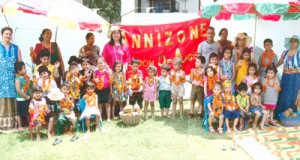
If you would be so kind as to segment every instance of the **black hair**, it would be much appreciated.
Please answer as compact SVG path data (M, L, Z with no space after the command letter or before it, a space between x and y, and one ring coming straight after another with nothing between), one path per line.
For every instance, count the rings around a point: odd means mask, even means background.
M43 93L43 90L41 86L37 85L33 85L31 89L31 95L32 97L34 93L39 92Z
M132 58L131 61L131 65L136 64L138 64L139 66L140 60L136 58Z
M118 61L118 60L114 62L113 67L113 71L116 72L116 70L115 69L117 65L121 64L121 71L120 72L124 71L123 70L123 66L121 62L122 61Z
M271 64L267 66L266 70L266 74L269 70L273 70L276 75L277 73L277 69L274 63L271 63Z
M89 63L90 64L91 64L89 59L87 58L82 58L80 61L81 64L85 62Z
M39 54L38 54L40 59L44 57L49 57L50 59L50 51L48 49L44 49L40 51Z
M249 53L250 54L249 63L251 60L251 49L250 49L246 47L246 48L243 49L242 52L240 59L244 59L243 56L245 53Z
M79 64L80 63L80 59L75 56L71 56L68 61L69 66L70 65L75 64Z
M69 71L73 71L72 70L79 67L78 66L77 64L71 64L69 67Z
M273 45L273 41L270 39L268 38L264 40L263 44L265 45L267 43L271 43L271 45Z
M113 46L115 42L114 41L113 37L112 36L113 32L111 32L111 36L110 39L109 44ZM116 30L120 33L120 37L119 42L122 47L122 34L121 30Z
M90 87L94 89L95 87L94 83L89 81L85 83L85 89L86 89Z
M12 34L13 32L13 31L11 27L3 27L1 30L1 35L3 35L5 31L9 30Z
M161 70L164 70L168 72L170 71L170 66L168 64L164 64L161 66Z
M211 30L215 31L215 28L211 26L209 26L207 30Z
M51 33L51 30L46 28L44 29L43 29L41 34L39 38L39 41L42 42L44 41L43 36L47 31L50 31Z
M251 88L253 93L254 93L254 89L258 87L259 87L262 92L262 90L263 88L261 83L259 82L257 82L253 84Z
M247 91L248 89L248 87L246 83L242 82L238 85L238 91L241 91L239 92L243 91Z
M38 69L39 74L40 76L42 72L48 72L49 77L51 74L51 70L50 72L46 66L40 66Z
M86 39L87 41L90 37L94 36L94 34L90 32L86 34Z
M212 69L214 75L218 73L217 72L212 66L207 66L209 67L205 68L205 74L204 72L205 76L209 76L207 74L207 70L210 69Z
M199 59L202 64L205 64L206 60L204 56L198 56L197 59Z
M228 33L228 29L226 28L222 28L219 32L219 34L217 35L221 36L221 35L224 30Z
M255 69L255 71L254 75L257 76L258 76L258 69L256 63L251 63L248 65L247 74L248 76L249 74L249 70L251 67Z
M16 73L20 73L18 72L21 71L23 67L24 65L25 67L25 63L21 61L22 62L17 61L14 65Z
M232 47L225 47L223 51L222 52L224 58L224 54L226 50L230 50L231 55L230 56L231 59L232 55L232 51L233 51Z

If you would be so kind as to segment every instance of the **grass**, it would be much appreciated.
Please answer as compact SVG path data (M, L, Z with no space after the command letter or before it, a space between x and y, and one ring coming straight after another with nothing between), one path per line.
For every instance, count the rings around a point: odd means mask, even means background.
M123 125L121 121L116 120L109 123L102 123L107 131L106 133L92 133L89 139L85 141L80 139L74 142L68 140L72 137L65 135L58 136L64 139L62 143L56 146L52 146L54 139L46 139L46 130L43 130L42 141L38 142L30 140L28 131L20 133L0 134L0 146L2 146L0 152L1 159L36 159L40 160L57 159L61 160L68 159L95 159L126 160L153 159L157 160L164 159L185 159L190 160L197 159L201 160L212 159L242 159L246 160L251 158L240 148L232 152L229 148L234 142L225 135L221 135L205 133L204 128L200 127L200 122L196 118L190 119L186 117L182 120L178 117L174 120L167 118L158 117L160 113L157 106L155 119L142 120L140 124L132 127ZM220 147L224 144L228 147L226 151L221 151ZM84 136L84 133L77 133L80 138ZM188 109L188 104L184 106Z

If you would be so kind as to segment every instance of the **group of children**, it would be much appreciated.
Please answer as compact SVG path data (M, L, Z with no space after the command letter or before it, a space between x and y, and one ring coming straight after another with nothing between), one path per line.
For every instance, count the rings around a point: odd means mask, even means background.
M269 57L269 62L263 62L262 67L251 61L251 52L248 48L244 49L239 59L236 63L231 60L232 54L232 48L225 48L223 52L223 59L219 60L218 54L214 53L210 54L208 66L205 66L205 58L201 56L197 57L195 63L195 68L192 68L189 75L190 79L186 80L185 72L182 69L182 61L179 57L174 59L172 65L172 71L169 64L163 64L161 67L161 76L157 77L157 68L151 64L147 69L148 73L144 79L142 71L139 68L140 61L135 58L131 58L131 70L125 73L121 61L116 61L111 70L107 65L103 57L99 57L95 66L90 65L88 58L79 60L76 56L70 57L69 63L69 70L62 74L58 72L59 63L50 64L50 54L48 50L42 50L39 55L42 64L37 66L33 75L33 87L29 78L26 73L26 65L22 62L15 63L16 75L17 104L19 117L18 120L19 128L23 130L21 126L21 116L26 116L28 111L31 118L30 123L36 125L37 135L37 139L40 139L39 129L43 125L48 124L48 137L52 137L51 132L55 119L59 120L65 118L71 123L71 131L75 131L75 122L79 119L85 118L87 129L87 135L90 131L90 116L95 114L97 124L101 121L101 112L104 105L106 110L107 122L115 116L115 107L118 103L121 112L129 96L129 104L133 106L137 103L141 109L144 107L143 119L148 119L148 106L151 105L151 117L154 118L154 103L158 100L161 111L161 116L169 116L169 109L172 103L172 118L175 117L177 101L180 109L180 118L183 118L183 97L185 93L184 82L189 81L192 85L190 101L191 100L189 117L193 118L195 102L199 102L198 118L201 119L204 115L204 111L208 113L209 117L209 129L211 133L215 133L212 122L219 118L219 124L218 133L223 134L223 119L225 118L227 128L227 132L231 132L229 125L229 120L234 120L233 130L237 132L237 125L240 121L240 130L243 129L244 119L250 119L254 114L253 129L256 129L257 123L260 116L263 116L260 126L263 130L269 110L270 118L269 124L274 125L273 114L276 104L280 87L279 81L276 77L277 70L275 65L271 63L274 56L270 47L266 47L265 56ZM62 77L60 89L64 96L58 101L51 98L50 94L55 91L57 77ZM85 102L85 107L83 111L80 110L80 101L82 98ZM260 79L258 67L261 72L266 72L266 77ZM263 45L272 45L272 41L266 40ZM101 131L100 125L96 125L97 130ZM82 70L78 70L80 62ZM25 107L29 105L29 109Z

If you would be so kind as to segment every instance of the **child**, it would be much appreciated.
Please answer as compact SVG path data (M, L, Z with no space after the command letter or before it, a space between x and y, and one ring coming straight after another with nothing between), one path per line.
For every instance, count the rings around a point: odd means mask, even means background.
M240 108L236 104L235 98L231 91L232 87L231 81L230 80L226 80L222 83L224 91L225 106L224 115L227 129L227 133L231 133L231 130L229 124L229 120L234 120L233 128L234 132L236 132L238 131L236 127L240 116L238 108Z
M190 78L190 79L192 82L191 97L190 95L191 104L190 109L189 118L192 118L193 116L194 108L196 100L197 101L199 105L198 118L200 121L202 114L203 105L204 91L203 87L204 85L204 73L205 57L201 56L198 56L195 62L195 68L191 69Z
M92 80L93 78L93 72L90 67L91 66L89 62L89 59L85 58L82 58L81 61L81 66L82 70L79 71L80 77L82 84L86 84L85 83ZM82 85L80 89L80 97L84 97L83 96L85 93L85 85Z
M175 58L173 61L173 66L174 70L172 71L171 72L170 80L171 82L171 89L173 104L172 103L173 116L171 117L175 118L175 114L176 110L177 100L179 101L180 111L180 118L183 119L183 103L184 89L184 85L183 85L186 80L184 71L180 68L182 68L182 60L179 58Z
M223 59L219 62L220 68L221 66L222 75L220 75L222 81L226 80L230 80L232 84L232 93L235 93L235 88L234 90L235 82L236 71L234 62L231 60L232 54L232 48L225 48L223 52Z
M80 63L80 59L79 59L75 56L71 56L69 59L68 63L70 68L71 65L78 65ZM69 71L70 70L66 71L65 72L62 77L62 81L65 82L66 81L66 77Z
M70 87L70 94L72 97L74 101L75 108L74 108L77 113L80 111L79 106L80 92L80 88L82 85L82 83L79 77L79 70L78 66L73 64L69 66L69 72L66 77L66 83L68 83Z
M255 118L253 124L253 130L256 130L257 122L258 124L258 119L260 118L261 114L264 114L261 122L260 125L261 130L263 130L267 115L267 111L265 110L265 106L263 106L262 102L261 93L262 89L262 85L258 82L252 85L252 93L250 97L250 113L251 111L254 115L255 113Z
M139 70L139 59L133 58L132 57L131 63L131 67L132 69L128 83L130 84L128 85L130 97L129 98L129 104L133 106L134 106L136 102L139 106L141 110L142 109L143 95L143 84L142 80L143 78L143 74L141 70Z
M157 70L155 66L151 65L148 68L148 76L145 81L144 93L144 97L143 97L145 101L144 117L145 119L149 118L147 116L147 111L149 103L150 103L151 109L151 117L154 118L155 118L154 111L154 102L157 100L158 96L158 80L156 78L156 74Z
M85 139L86 138L88 138L90 131L90 117L91 115L95 115L96 117L96 128L98 132L101 132L101 129L99 125L101 120L101 114L99 110L97 105L98 103L98 99L96 94L94 91L95 88L94 83L90 82L87 82L86 85L86 92L84 96L83 95L83 99L85 99L86 103L85 109L82 112L81 117L80 115L80 120L85 117L86 124L87 130Z
M109 101L110 89L110 82L109 84L110 78L110 71L105 68L106 64L106 63L103 57L99 57L97 61L97 65L98 69L94 71L93 82L95 83L96 89L96 93L98 97L98 106L100 111L102 111L103 104L105 106L107 115L107 122L110 122L110 105Z
M247 48L245 48L244 50L243 48L242 54L240 58L237 62L236 67L237 72L236 81L236 85L238 85L242 82L243 78L247 75L247 72L248 66L251 61L251 50Z
M125 94L127 89L126 87L125 78L126 80L125 75L123 72L123 66L121 62L119 61L115 61L113 67L112 82L110 88L111 86L111 93L114 100L113 99L112 112L112 118L114 118L114 114L116 103L118 102L120 107L120 111L122 111L124 106L124 104L123 104L126 100L126 94Z
M19 129L17 130L24 131L24 129L22 126L21 120L22 116L27 118L28 122L29 122L28 110L28 106L30 101L30 79L28 75L27 77L26 71L26 67L24 62L16 62L15 65L15 70L17 74L16 73L15 85L17 93L16 97L17 109L18 114L17 119Z
M212 66L208 66L205 70L204 88L204 96L207 97L211 95L212 95L213 91L214 82L215 83L219 81L219 79L217 73L217 72Z
M38 72L39 68L42 66L43 66L47 67L51 74L51 77L49 73L49 75L52 80L55 80L55 78L59 78L59 73L58 69L60 65L60 62L59 61L55 63L55 65L50 64L50 51L48 49L44 49L40 51L39 56L41 63L40 65L36 66L35 70L33 76L34 74L34 78L38 78L39 77Z
M238 86L238 90L239 94L236 97L237 104L240 110L240 123L239 130L241 131L244 129L242 128L247 129L242 126L244 126L244 120L247 119L251 119L252 113L250 112L249 111L250 104L249 95L247 94L248 88L246 83L241 82Z
M63 83L61 86L61 91L64 95L64 98L59 102L60 110L60 114L58 119L59 123L65 123L63 122L67 120L71 123L71 127L70 131L75 133L75 128L76 128L75 124L76 122L76 118L75 114L73 110L74 106L74 102L73 98L70 94L70 85L67 83Z
M45 124L46 124L47 118L49 118L48 131L48 138L52 137L51 136L50 132L52 128L53 124L53 118L45 117L50 111L47 106L47 104L45 98L42 97L43 91L43 89L39 86L36 85L32 87L31 90L32 99L29 105L29 109L28 111L31 117L31 122L29 123L34 123L36 126L36 137L39 142L40 138L40 130L42 125Z
M210 133L215 133L215 131L212 125L214 118L218 118L219 120L218 134L223 134L223 125L224 117L223 113L224 103L225 105L224 99L221 93L222 91L222 87L220 82L217 82L213 84L213 94L208 97L208 103L209 121L208 119L209 125L209 129Z
M260 82L260 77L258 75L257 65L254 63L250 63L247 70L247 76L244 77L243 82L247 84L248 88L247 94L248 93L250 96L251 92L251 88L254 83L259 82Z
M165 116L169 116L169 109L172 101L171 96L171 84L168 73L169 73L170 69L170 66L167 64L163 64L161 68L161 75L159 78L159 101L161 112L161 117L162 115L163 117L165 112Z
M264 78L262 83L263 85L263 101L267 111L269 111L270 119L269 124L273 126L275 125L275 122L273 120L274 114L274 110L275 110L278 98L279 91L281 90L280 85L280 83L277 77L276 78L277 70L277 69L274 63L272 63L272 64L268 66L266 70L267 74L265 80Z
M40 79L39 77L37 84L41 87L42 87L43 93L43 97L45 97L50 93L51 89L57 88L56 82L54 80L50 78L51 74L51 73L46 66L40 66L38 70Z
M264 42L264 46L265 50L261 55L259 58L258 63L260 70L260 76L261 78L265 78L266 74L266 68L272 63L277 64L278 60L278 57L276 53L274 53L273 49L272 51L273 43L271 39L265 39Z
M209 65L207 66L212 66L217 72L218 78L221 74L222 76L222 70L220 70L219 63L219 58L217 53L211 53L209 57Z

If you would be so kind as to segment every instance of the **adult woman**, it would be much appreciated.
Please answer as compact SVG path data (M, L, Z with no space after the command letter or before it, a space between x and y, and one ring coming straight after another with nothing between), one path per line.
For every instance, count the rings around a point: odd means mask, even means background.
M248 33L240 33L236 36L235 41L235 45L234 43L235 49L234 47L232 55L232 59L236 64L239 59L242 53L242 50L249 46L251 44L252 40L253 39L246 34ZM252 56L251 58L253 58Z
M287 50L283 52L277 66L284 64L283 75L282 74L281 85L281 91L279 95L278 105L276 109L276 113L279 113L284 111L289 108L292 108L295 112L297 109L295 103L298 91L299 91L300 87L299 78L300 80L300 44L299 46L300 37L295 35L290 38L286 38L285 41L285 46Z
M94 45L95 39L94 34L92 33L87 33L86 38L86 40L87 44L85 45L81 48L80 47L79 53L79 57L80 59L85 58L89 59L89 61L92 65L96 66L96 63L100 53L100 48L96 45Z
M114 62L117 60L121 61L123 65L123 69L126 70L130 61L130 56L128 48L122 41L122 39L121 30L119 26L112 26L110 29L110 41L106 44L105 45L103 50L102 55L110 68L112 69L113 67Z
M16 95L15 84L14 85L15 76L14 63L17 61L22 61L21 53L19 47L16 45L10 42L12 38L12 34L13 32L11 28L9 27L5 27L1 29L2 40L0 46L0 81L2 83L0 86L0 130L7 130L12 129L17 127L16 124L16 118L17 114L16 103L15 99Z
M217 41L220 45L222 49L223 52L225 48L233 48L232 43L231 41L227 39L228 37L228 32L227 28L222 28L219 33L218 35L219 35L221 39ZM222 59L223 57L222 53L220 56L219 54L219 59Z
M38 43L36 44L34 50L33 47L30 47L30 55L33 63L37 64L38 66L41 62L39 58L39 54L41 50L46 49L47 49L50 51L51 57L50 63L54 65L56 62L60 62L59 73L61 76L63 72L64 74L65 68L64 70L64 65L60 49L56 42L51 42L52 34L51 30L49 29L43 29L43 30L39 38L40 43Z

